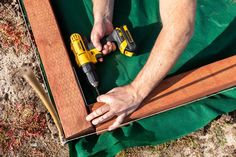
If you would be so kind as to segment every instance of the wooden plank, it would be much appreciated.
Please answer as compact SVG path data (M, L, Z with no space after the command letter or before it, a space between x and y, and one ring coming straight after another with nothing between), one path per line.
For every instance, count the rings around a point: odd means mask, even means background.
M46 72L47 77L52 93L59 115L63 127L64 133L66 138L71 138L83 134L89 133L93 131L93 126L88 122L84 119L87 115L87 111L80 91L78 87L68 55L65 47L54 15L49 0L24 0L24 4L33 32L35 39L40 55L43 64Z
M126 118L122 126L134 121L160 113L183 105L184 104L195 100L215 93L220 91L231 87L236 86L236 76L235 78L236 70L236 55L213 63L202 67L198 69L174 76L170 78L163 80L157 88L151 92L151 93L144 101L141 105L136 111ZM114 117L113 119L100 125L96 126L96 131L101 132L106 131L109 126L114 122ZM104 104L101 103L95 103L91 109L93 111Z

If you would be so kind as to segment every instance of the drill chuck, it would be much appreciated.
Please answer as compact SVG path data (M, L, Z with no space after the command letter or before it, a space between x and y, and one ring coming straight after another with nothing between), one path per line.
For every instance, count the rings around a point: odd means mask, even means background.
M94 68L94 64L90 63L85 63L87 64L84 64L81 66L83 71L86 75L89 82L93 87L97 88L99 84L98 78Z

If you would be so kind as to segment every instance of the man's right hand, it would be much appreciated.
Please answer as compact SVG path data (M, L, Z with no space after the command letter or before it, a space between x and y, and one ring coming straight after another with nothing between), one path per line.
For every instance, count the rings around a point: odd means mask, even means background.
M100 20L95 22L91 33L91 40L93 44L96 48L99 51L103 51L101 52L105 55L112 51L114 51L116 48L114 43L108 42L102 47L102 45L100 41L104 36L111 34L114 28L113 27L112 23L108 19L104 18Z

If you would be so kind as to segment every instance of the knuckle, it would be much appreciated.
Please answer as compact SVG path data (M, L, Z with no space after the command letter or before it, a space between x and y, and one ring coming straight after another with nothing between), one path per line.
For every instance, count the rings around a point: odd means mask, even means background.
M108 116L106 115L104 115L100 118L103 120L108 118Z
M102 117L105 119L106 119L112 116L112 114L110 113L107 114Z
M91 40L95 40L99 38L99 35L95 32L94 31L91 35Z
M112 96L110 96L107 98L110 104L113 104L114 102L114 100Z
M112 115L116 115L116 112L113 110L111 110L110 113Z
M98 120L102 121L107 118L105 117L107 116L100 116L102 117Z
M107 107L109 106L106 105L101 108L101 112L105 112L109 109Z
M109 106L111 103L112 99L110 95L104 95L103 97L103 101L104 99L105 101Z
M98 110L94 110L96 111L94 112L96 116L100 115L101 112L100 109L96 109Z

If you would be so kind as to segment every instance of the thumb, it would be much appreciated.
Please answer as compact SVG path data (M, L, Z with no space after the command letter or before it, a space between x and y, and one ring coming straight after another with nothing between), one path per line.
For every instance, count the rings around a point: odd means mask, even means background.
M120 115L116 118L116 119L114 123L108 128L108 131L111 131L119 127L124 120L124 119L126 116L126 114L124 113Z
M91 33L94 35L91 36L91 40L93 44L98 51L102 51L102 46L100 42L101 37L102 39L101 35L100 35L97 33L93 34L95 33Z
M112 100L111 96L110 96L106 94L102 95L101 94L98 98L97 96L97 102L101 102L107 104L112 104Z

